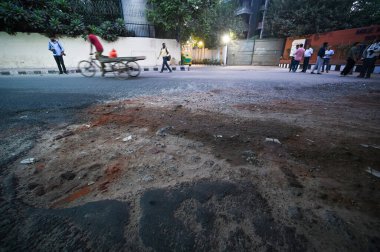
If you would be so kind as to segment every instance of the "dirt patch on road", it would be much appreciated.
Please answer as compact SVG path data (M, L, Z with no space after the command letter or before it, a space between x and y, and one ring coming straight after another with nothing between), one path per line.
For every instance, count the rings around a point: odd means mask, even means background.
M145 251L152 249L157 251L232 250L286 251L325 250L368 250L380 248L379 219L376 215L380 210L379 179L365 171L368 167L380 168L380 136L378 130L380 103L376 92L348 96L337 98L332 101L288 100L276 99L268 103L220 103L227 91L217 90L209 93L169 97L147 97L95 106L84 111L88 122L83 125L72 125L60 131L53 130L44 135L37 146L29 154L37 158L37 162L27 166L15 163L12 168L18 179L17 195L19 199L31 206L43 208L71 208L90 202L110 199L127 202L131 210L125 225L125 239L120 246L126 249Z

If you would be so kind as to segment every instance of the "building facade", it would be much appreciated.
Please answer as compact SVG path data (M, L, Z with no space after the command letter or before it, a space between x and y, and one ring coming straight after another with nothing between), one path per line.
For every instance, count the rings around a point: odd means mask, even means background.
M148 37L155 38L155 30L153 25L149 24L146 13L147 7L147 0L120 0L122 8L124 20L125 20L127 30L133 32L136 37Z
M236 14L237 16L241 16L246 24L247 29L245 33L247 39L254 37L255 35L259 36L261 32L262 28L262 24L263 16L265 8L265 0L239 0L239 6L237 10L236 9Z

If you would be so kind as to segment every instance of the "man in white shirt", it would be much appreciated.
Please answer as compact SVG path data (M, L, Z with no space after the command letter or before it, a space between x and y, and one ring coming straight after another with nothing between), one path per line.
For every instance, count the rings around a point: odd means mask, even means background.
M160 73L163 73L165 66L169 71L170 74L172 71L168 63L169 60L170 62L171 57L165 43L162 43L162 47L160 51L160 53L157 59L159 59L160 56L162 56L163 60L162 67Z
M326 73L328 73L330 69L330 60L331 58L334 54L335 53L334 50L330 49L332 48L330 47L329 46L325 53L325 55L323 59L322 71L320 72L324 72L324 68L326 65Z
M376 60L377 60L380 54L380 40L376 39L371 45L366 48L362 55L363 63L362 68L359 75L356 77L361 78L370 78L371 75L374 69Z
M303 67L302 72L306 72L309 64L310 57L312 56L313 52L313 48L310 46L307 47L309 48L305 50L304 56Z
M64 74L62 73L68 74L66 70L63 58L63 55L65 55L64 49L62 45L55 37L56 36L52 36L48 44L48 50L52 51L54 58L57 64L59 70L59 74Z

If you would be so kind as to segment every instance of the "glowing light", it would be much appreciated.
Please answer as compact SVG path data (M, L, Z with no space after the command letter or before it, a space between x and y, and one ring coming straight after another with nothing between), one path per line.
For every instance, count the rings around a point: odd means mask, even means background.
M223 35L222 40L224 44L226 44L230 42L231 40L230 36L228 34L224 34L226 35Z

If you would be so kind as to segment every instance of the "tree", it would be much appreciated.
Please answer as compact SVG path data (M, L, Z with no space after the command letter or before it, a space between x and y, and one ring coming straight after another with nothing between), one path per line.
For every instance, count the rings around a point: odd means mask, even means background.
M300 35L318 33L335 30L364 26L377 23L379 22L379 0L364 1L346 0L321 0L317 1L291 0L271 0L268 11L265 30L267 31L267 35L277 37L283 37Z
M221 38L223 34L233 34L237 37L244 37L243 31L247 30L246 25L243 21L241 17L236 17L235 12L238 7L238 1L222 1L217 4L213 8L203 12L198 20L194 20L193 24L194 28L193 35L204 39L205 44L210 48L215 47L220 43Z
M71 36L77 36L82 35L86 26L95 26L98 33L102 38L111 41L117 40L117 36L124 36L128 33L125 28L124 22L121 18L121 8L117 5L118 0L49 0L3 0L0 4L0 24L1 30L5 31L11 34L18 32L37 32L47 34L45 35L59 34Z
M152 22L155 26L156 30L159 32L161 31L170 33L175 35L178 41L185 41L190 35L193 29L191 25L192 21L198 19L205 9L211 8L216 4L217 0L209 0L205 1L201 0L189 0L185 1L181 0L147 0L150 7L147 12L148 20Z
M380 1L378 0L366 1L361 0L357 1L354 1L351 11L350 16L352 27L359 27L368 26L374 24L380 24Z
M231 31L238 33L242 32L244 26L242 21L237 17L235 17L235 11L237 7L237 1L230 1L210 0L206 1L200 0L189 0L185 1L181 0L148 0L150 7L148 11L148 20L152 22L155 26L156 32L160 35L165 34L175 36L179 42L185 42L190 36L203 38L207 46L210 47L216 46L219 39L220 34Z

